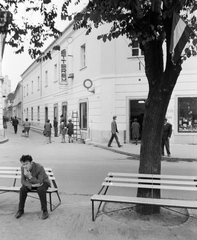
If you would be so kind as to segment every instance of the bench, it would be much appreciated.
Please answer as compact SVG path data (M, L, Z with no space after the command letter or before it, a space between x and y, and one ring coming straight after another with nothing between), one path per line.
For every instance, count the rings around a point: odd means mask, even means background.
M5 181L6 186L0 186L0 192L4 193L5 192L20 192L21 184L21 180L20 182L21 176L21 168L19 167L0 167L0 177L2 182ZM47 193L49 194L49 198L50 210L52 211L58 207L61 203L61 200L59 194L57 185L55 179L54 173L53 173L51 168L45 168L45 172L46 172L51 182L52 187L51 187L47 189ZM52 202L52 193L56 193L58 201L58 202L55 206ZM7 179L10 179L10 186L7 186L9 180ZM29 192L32 193L37 191L35 190L33 190ZM20 183L20 186L17 186L17 183ZM20 179L19 180L19 181L16 180Z
M101 206L103 202L127 203L138 204L156 205L166 207L190 208L193 209L197 208L197 200L186 199L182 199L162 198L159 199L155 198L148 198L128 196L107 195L108 189L114 187L119 188L147 188L152 190L155 189L159 189L163 191L168 190L176 191L180 191L185 194L186 192L188 196L192 192L197 192L197 186L196 188L197 182L197 176L188 176L166 175L143 174L131 173L121 173L109 172L103 183L99 192L91 197L92 207L92 221L96 221L95 220L98 214ZM99 202L98 210L95 215L94 211L94 202Z

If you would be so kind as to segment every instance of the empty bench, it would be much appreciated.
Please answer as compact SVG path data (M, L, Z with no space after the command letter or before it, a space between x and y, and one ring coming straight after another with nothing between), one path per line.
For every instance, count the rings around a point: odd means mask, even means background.
M1 182L5 182L5 186L0 185L0 192L20 192L21 185L21 181L20 181L21 177L21 168L19 167L0 167L0 176ZM49 178L51 183L51 187L47 189L47 194L49 194L49 198L50 210L52 211L58 207L61 203L61 200L59 195L58 188L56 183L54 174L51 168L45 168L45 171ZM55 205L53 204L52 199L52 194L54 193L57 195L58 203ZM33 190L29 192L32 193L37 191L35 190ZM20 183L20 187L19 184L19 182Z
M197 178L196 176L188 176L166 175L143 174L129 173L121 173L109 172L103 183L99 192L91 197L92 207L92 221L95 220L98 213L103 202L108 202L140 204L155 205L168 207L189 208L193 209L197 208L197 200L183 199L174 199L162 198L158 199L153 197L147 198L131 196L107 195L108 189L116 187L118 193L118 188L147 188L152 190L156 189L165 190L179 191L183 192L187 195L192 192L197 192L197 182L195 182ZM98 210L95 215L94 211L94 202L99 202Z

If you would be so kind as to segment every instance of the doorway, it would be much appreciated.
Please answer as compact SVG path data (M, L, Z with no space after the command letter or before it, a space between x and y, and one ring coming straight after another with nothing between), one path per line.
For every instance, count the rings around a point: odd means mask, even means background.
M48 107L45 107L45 124L47 122L48 118Z
M138 99L136 100L130 100L129 103L129 133L129 142L133 141L132 140L132 136L131 125L136 117L137 121L140 125L140 136L139 140L141 140L142 132L142 126L144 114L145 108L145 100L143 99Z
M67 124L67 103L63 103L62 106L62 112L63 118L65 123Z

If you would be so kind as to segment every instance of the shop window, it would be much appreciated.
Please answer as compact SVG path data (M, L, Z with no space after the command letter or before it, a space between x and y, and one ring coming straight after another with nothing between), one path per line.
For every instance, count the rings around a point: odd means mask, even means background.
M31 107L31 119L33 122L33 107Z
M40 107L38 105L37 112L37 120L40 121Z
M178 132L193 132L197 133L197 97L185 97L181 98L178 98Z
M81 102L79 106L80 110L80 114L79 118L80 122L80 128L86 130L87 130L87 102Z

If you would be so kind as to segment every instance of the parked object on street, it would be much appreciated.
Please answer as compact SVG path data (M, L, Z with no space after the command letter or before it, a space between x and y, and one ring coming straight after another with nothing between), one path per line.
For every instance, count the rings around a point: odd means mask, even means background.
M44 126L44 131L43 135L45 132L45 136L47 137L47 144L50 143L51 143L51 130L52 126L49 119L48 119Z
M26 137L29 137L29 133L31 124L28 120L28 118L26 118L24 124L23 123L24 128L24 132Z
M7 181L7 185L9 186L0 186L0 192L5 192L3 193L12 192L20 192L20 188L19 183L21 183L20 178L21 180L21 168L19 167L0 167L0 173L1 171L0 178L2 179L6 179ZM49 179L52 184L52 187L49 187L46 191L47 194L49 194L49 198L50 210L51 211L55 210L61 203L61 199L60 198L56 181L54 174L51 168L44 168L44 170L47 175ZM53 202L52 201L52 193L56 193L58 202L55 206ZM35 193L38 191L37 190L32 188L31 190L29 189L28 189L30 193Z
M108 143L108 147L111 147L112 142L114 138L115 138L115 139L117 143L118 147L122 147L122 146L119 141L117 134L118 132L119 134L116 121L117 117L118 116L113 116L113 121L111 123L111 134L112 134L110 139Z
M165 118L164 121L164 123L162 135L162 139L161 146L162 156L164 156L164 146L165 146L167 154L170 158L171 155L170 148L170 144L169 140L171 136L172 132L172 126L171 124L167 122L167 118Z
M169 194L169 198L152 198L129 196L106 195L109 188L113 187L120 188L148 188L153 192L154 189L160 189L163 191L178 191L182 192L181 196L187 195L193 192L197 192L196 182L195 181L197 178L196 176L189 176L167 175L148 174L128 173L119 173L109 172L103 183L101 188L98 194L96 194L91 197L92 205L92 221L94 221L99 212L101 206L103 202L111 202L141 204L151 205L164 206L178 208L186 208L197 209L197 202L195 198L195 200L183 199L173 199ZM94 202L96 201L100 202L96 214L94 214Z

